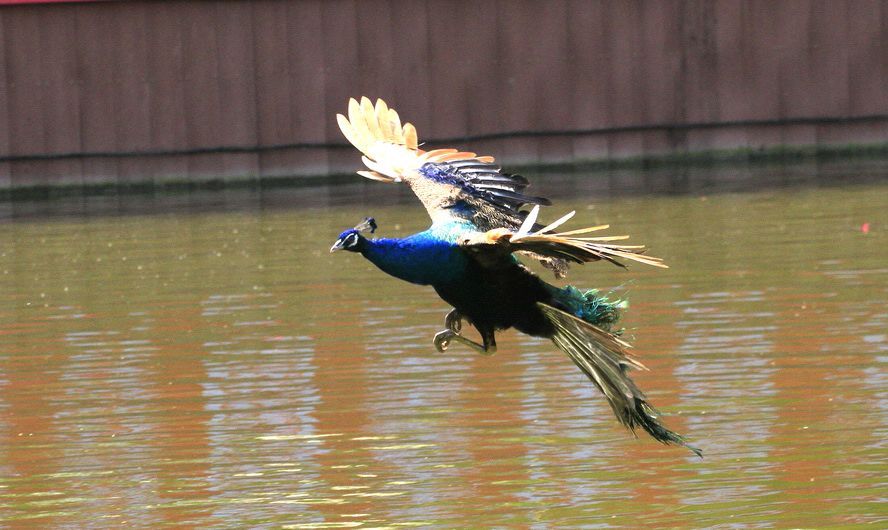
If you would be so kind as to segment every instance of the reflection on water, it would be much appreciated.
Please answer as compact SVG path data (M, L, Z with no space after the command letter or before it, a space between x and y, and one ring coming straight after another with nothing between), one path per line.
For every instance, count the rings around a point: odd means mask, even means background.
M570 527L837 526L887 522L883 505L888 404L886 187L882 186L698 196L562 199L558 211L577 208L584 224L608 223L650 246L673 267L664 271L635 267L629 272L593 265L572 273L575 284L608 289L620 286L633 302L625 323L650 371L636 377L671 425L705 450L705 459L624 432L591 384L549 343L507 332L496 356L486 358L458 348L438 354L430 344L447 308L431 291L388 278L357 256L328 254L333 237L365 215L375 215L383 235L403 235L426 226L425 213L400 189L376 185L387 202L376 206L367 197L337 207L336 188L287 191L321 199L293 208L242 208L230 214L176 207L160 215L84 216L21 220L0 225L0 518L7 527L249 527L324 528L512 526ZM554 193L588 189L584 181L561 177Z

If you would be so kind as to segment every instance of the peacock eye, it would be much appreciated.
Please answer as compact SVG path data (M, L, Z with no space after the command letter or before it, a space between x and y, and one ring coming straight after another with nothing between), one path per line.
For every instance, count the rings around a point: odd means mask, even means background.
M353 233L350 233L346 238L344 242L346 247L351 247L357 244L358 240L357 234Z

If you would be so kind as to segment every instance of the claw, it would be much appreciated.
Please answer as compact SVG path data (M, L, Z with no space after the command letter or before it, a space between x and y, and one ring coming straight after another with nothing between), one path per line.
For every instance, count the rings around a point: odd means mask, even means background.
M452 309L445 317L445 327L450 330L457 334L461 331L462 325L462 321L463 317L456 309Z
M457 335L454 331L450 329L446 329L436 334L433 341L436 349L438 352L443 353L446 351L450 344L452 338Z

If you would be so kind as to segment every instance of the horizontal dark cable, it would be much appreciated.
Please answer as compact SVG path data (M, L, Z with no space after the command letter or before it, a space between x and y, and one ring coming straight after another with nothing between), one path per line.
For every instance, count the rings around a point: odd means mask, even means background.
M572 137L641 132L654 132L658 131L673 132L692 130L766 126L855 124L888 121L888 115L873 115L838 117L805 117L778 119L752 120L739 120L720 122L701 122L633 125L587 129L555 130L532 130L491 133L431 139L424 142L430 144L467 143L477 141L535 137ZM99 158L113 158L183 156L213 154L233 154L256 153L301 149L335 149L351 147L347 142L301 142L298 143L240 146L221 146L175 150L109 151L93 151L10 155L0 156L0 162L22 162L48 160Z
M159 157L170 156L182 156L212 154L240 154L295 149L322 149L350 147L350 144L344 143L305 142L301 143L244 146L220 146L174 150L111 151L95 151L56 153L49 153L1 156L0 162L13 162L47 160L97 158Z
M436 140L429 140L428 143L492 140L498 139L543 136L583 136L639 132L668 131L666 132L700 129L711 129L758 126L803 125L821 125L867 123L888 121L888 114L884 115L874 115L839 117L807 117L759 120L741 120L718 122L698 122L663 124L632 125L589 129L534 131L517 131L445 138Z

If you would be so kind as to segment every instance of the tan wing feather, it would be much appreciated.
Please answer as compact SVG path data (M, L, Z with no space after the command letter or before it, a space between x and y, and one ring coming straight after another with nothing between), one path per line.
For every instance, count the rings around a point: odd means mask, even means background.
M586 233L607 229L611 226L607 224L604 225L600 225L589 227L584 228L561 233L562 236L576 235Z
M404 124L403 129L404 144L408 148L414 150L418 150L418 139L417 132L415 128L410 122Z
M400 118L398 114L395 110L390 108L388 112L388 120L390 124L392 132L392 137L396 142L403 137L403 130Z
M379 125L379 121L374 107L370 100L366 97L361 97L360 109L363 120L372 138L379 140L385 140L384 136L381 132Z
M394 139L391 124L388 118L388 108L385 102L381 99L377 99L374 109L376 119L382 138L388 141L394 141Z
M458 152L443 156L441 161L445 162L449 162L470 159L476 158L477 157L476 153L470 152Z
M438 162L442 161L446 156L459 152L455 149L435 149L424 154L423 158L428 161L433 162Z
M350 123L353 130L357 133L359 133L365 129L361 112L360 105L356 99L349 99L348 110L348 120ZM366 140L363 135L359 135L360 144L355 146L362 150L366 144Z
M421 157L424 162L432 162L436 163L447 162L451 162L465 160L472 160L483 161L482 159L489 159L493 161L493 157L479 157L475 152L465 152L454 149L436 149L422 154Z
M363 152L363 142L357 134L348 118L341 114L337 114L336 118L341 131L349 142Z
M427 152L419 148L418 135L415 127L410 123L401 121L399 114L381 99L377 99L375 105L368 97L362 97L358 100L351 98L348 103L347 117L337 113L337 122L345 138L357 148L366 158L365 163L371 171L359 172L362 176L386 182L396 182L426 162L448 162L464 160L476 160L482 163L492 163L496 160L491 156L480 156L472 152L465 152L454 149L438 149Z

